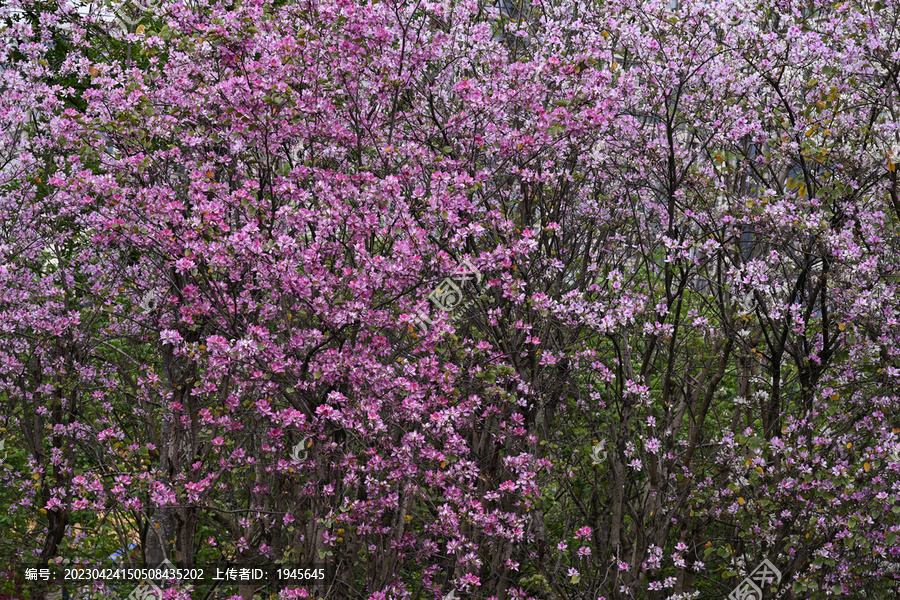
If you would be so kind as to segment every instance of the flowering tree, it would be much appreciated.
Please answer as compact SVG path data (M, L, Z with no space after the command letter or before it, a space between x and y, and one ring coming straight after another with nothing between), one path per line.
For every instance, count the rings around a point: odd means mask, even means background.
M778 567L789 598L816 598L860 588L896 592L898 431L897 196L897 3L792 6L750 2L640 3L314 2L162 3L141 16L89 6L22 0L3 9L3 126L0 399L8 458L2 468L13 545L0 547L15 563L99 559L136 539L146 562L323 565L326 579L286 594L337 597L612 598L724 597L765 557ZM248 600L258 590L245 584L235 591Z
M818 7L806 12L726 3L669 10L663 6L612 6L593 49L610 40L617 86L630 92L615 123L618 133L594 146L597 189L607 199L603 221L626 247L613 252L593 290L601 302L548 302L568 329L587 324L607 339L592 348L572 406L583 417L582 440L561 434L557 450L572 470L560 472L556 485L570 492L557 523L602 551L589 560L591 546L570 539L559 547L556 577L573 568L572 589L583 589L588 568L597 591L612 589L613 597L701 592L722 596L736 583L728 578L768 556L777 561L797 597L883 585L891 590L896 521L893 509L896 460L884 458L896 444L896 353L888 349L896 335L896 141L891 114L896 88L884 95L897 76L887 52L895 30L874 14ZM701 580L717 555L716 577ZM856 54L861 46L876 49L870 58Z

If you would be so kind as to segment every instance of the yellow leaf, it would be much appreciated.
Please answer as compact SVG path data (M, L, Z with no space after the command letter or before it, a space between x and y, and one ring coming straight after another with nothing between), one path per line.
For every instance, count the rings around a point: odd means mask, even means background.
M839 325L838 327L840 331L844 331L846 328L846 327L845 323L839 323Z
M446 461L441 461L440 463L440 467L443 468L447 467L446 466Z
M601 36L605 38L608 38L610 35L608 31L604 30L601 32Z
M140 35L141 34L143 34L146 28L145 25L141 24L136 29L136 33Z
M889 159L888 162L888 170L891 172L895 172L896 168L895 164Z
M865 472L869 472L871 469L871 465L869 462L865 462L864 465L864 470Z
M847 443L846 446L847 450L848 449L852 448L852 443Z
M738 500L739 505L743 506L745 504L745 500L741 497L739 497Z
M47 510L43 508L39 509L39 511L43 514L47 514Z
M98 69L92 66L92 67L89 68L88 71L91 76L97 76L99 73Z

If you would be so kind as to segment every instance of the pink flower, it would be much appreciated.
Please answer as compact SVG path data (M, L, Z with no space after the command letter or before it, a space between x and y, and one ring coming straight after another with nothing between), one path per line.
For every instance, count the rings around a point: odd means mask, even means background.
M103 441L111 437L115 437L115 433L112 428L108 428L98 433L97 437L98 441Z
M175 268L178 273L182 274L192 269L196 266L194 262L186 258L181 258L175 262Z
M499 485L499 490L502 492L513 492L516 488L516 482L509 480L511 481L505 481Z
M178 331L173 330L169 329L165 329L160 332L160 342L164 345L170 344L174 345L179 343L183 341L183 339Z

